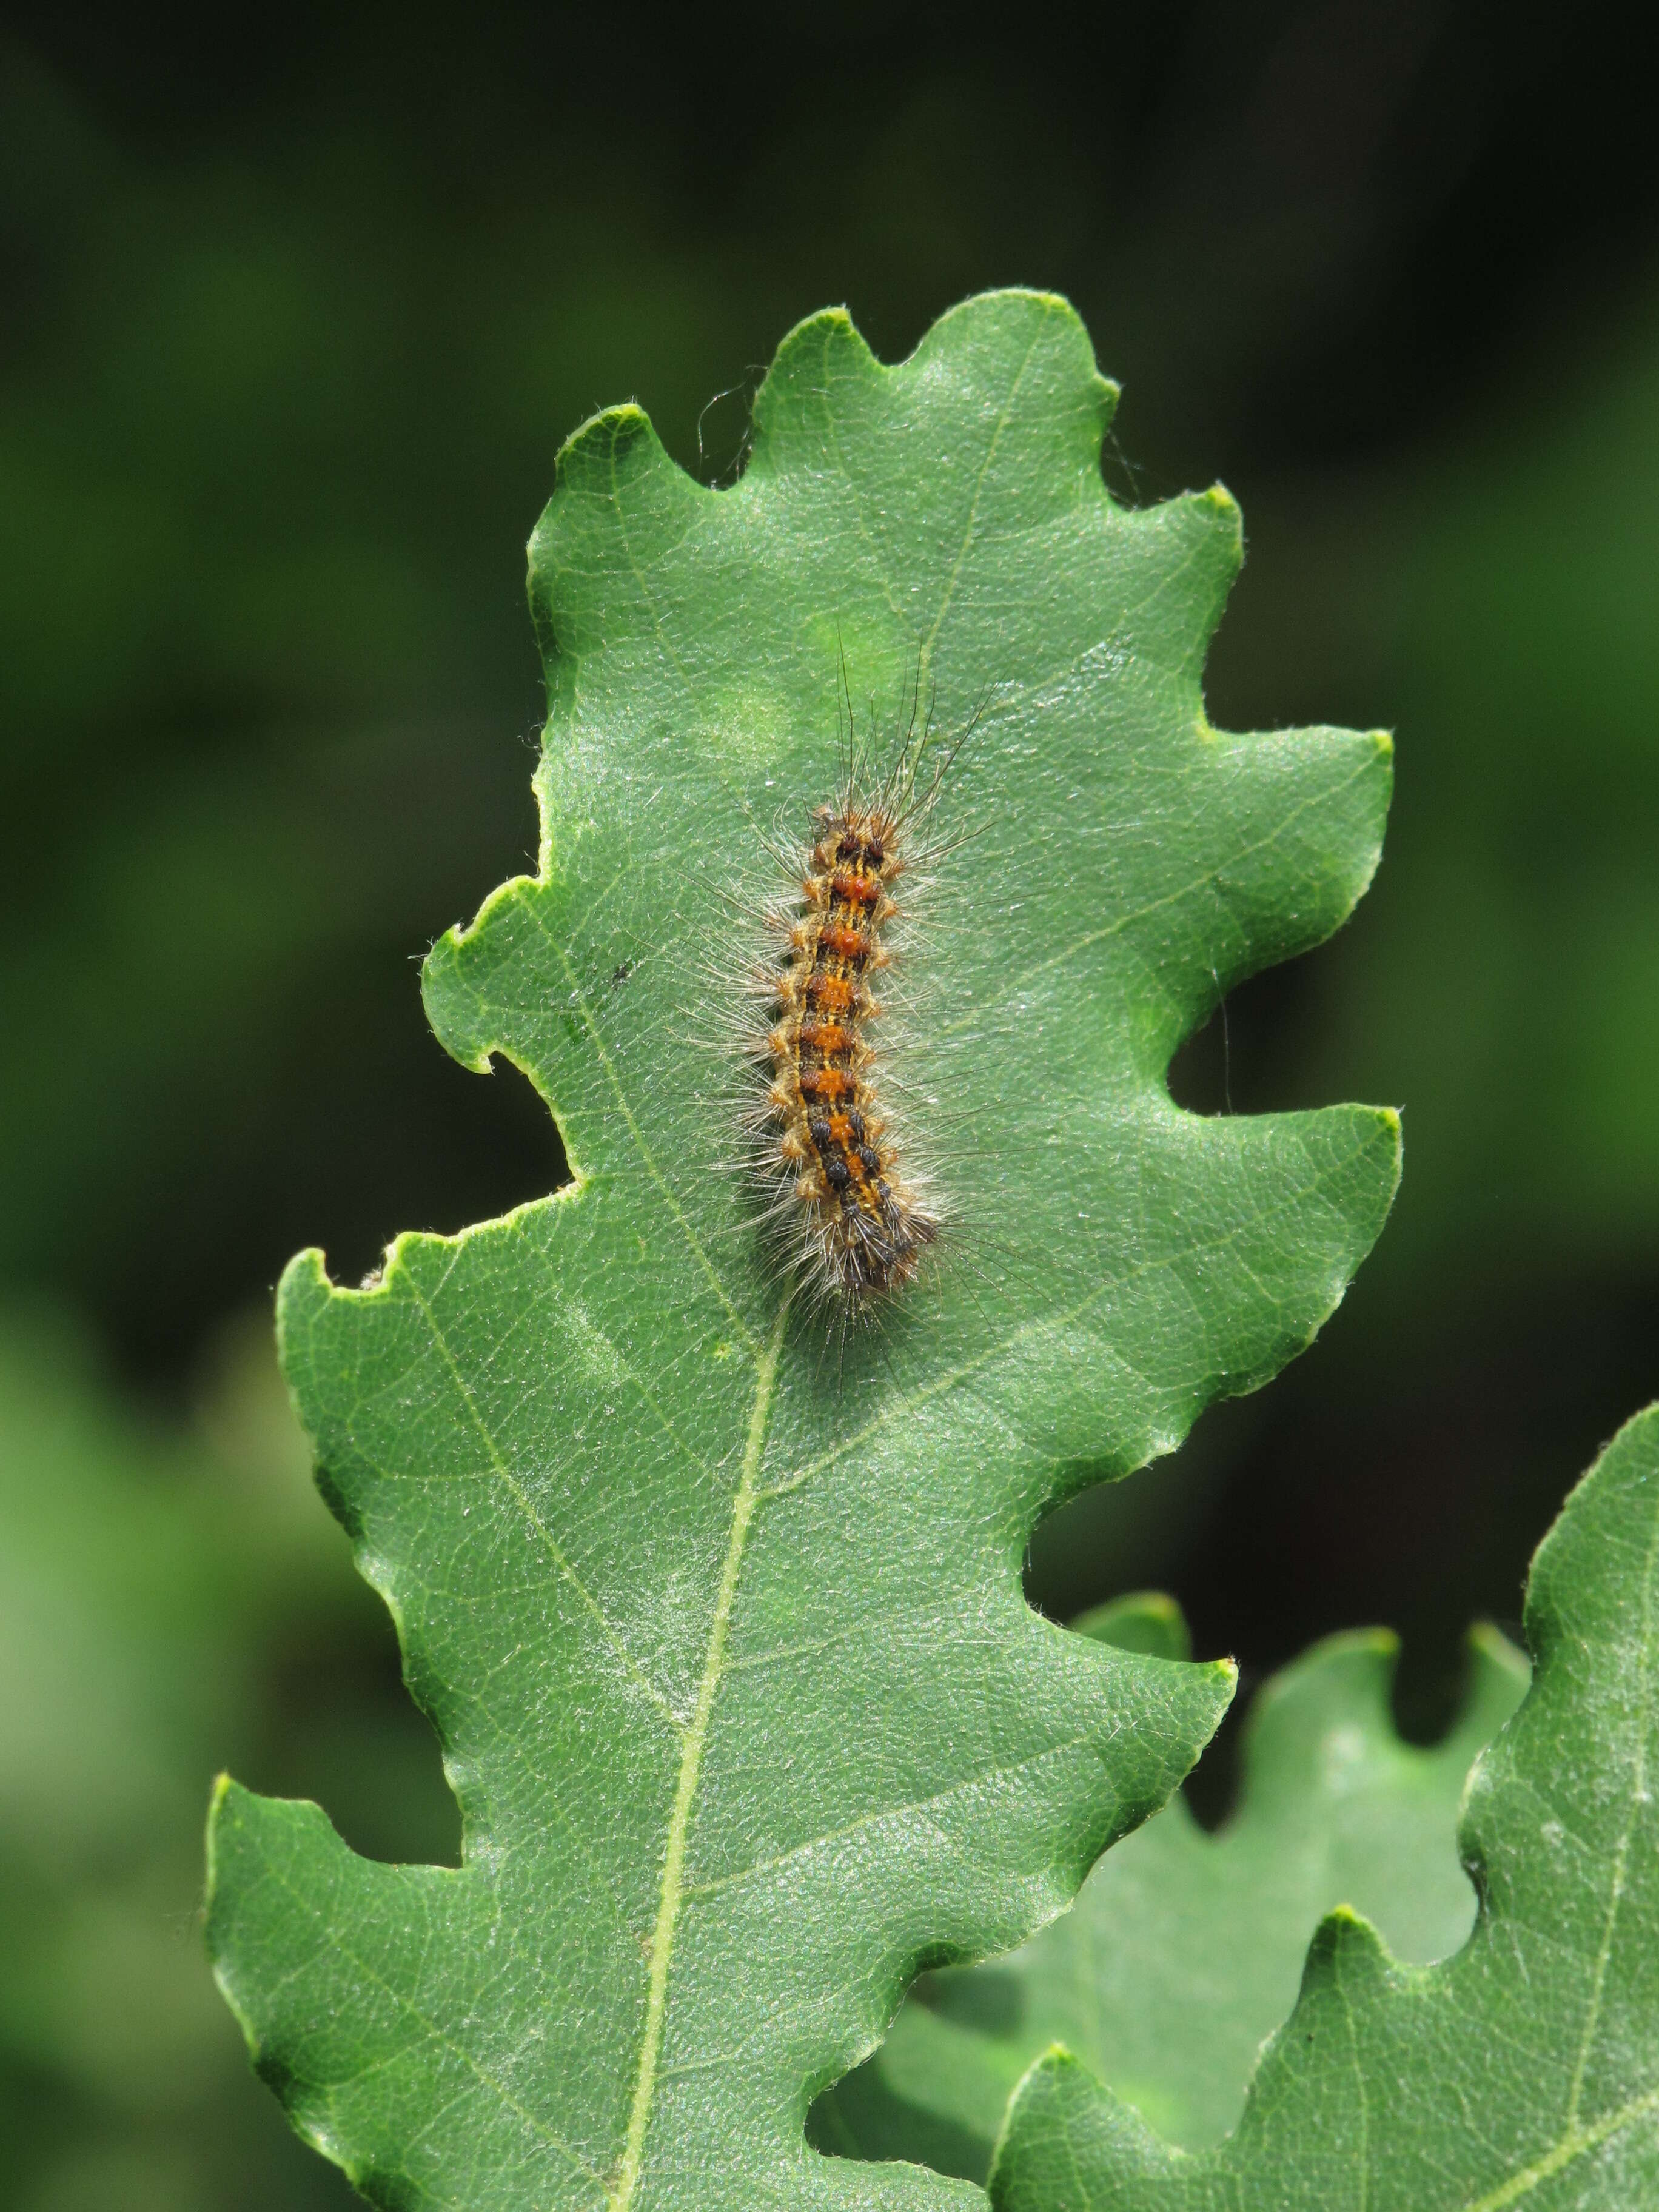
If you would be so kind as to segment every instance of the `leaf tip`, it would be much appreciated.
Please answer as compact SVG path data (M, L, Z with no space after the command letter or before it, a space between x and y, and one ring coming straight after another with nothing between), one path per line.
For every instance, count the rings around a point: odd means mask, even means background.
M289 1354L317 1311L336 1295L336 1287L327 1271L326 1256L322 1248L310 1247L295 1255L286 1266L278 1281L275 1298L276 1329L280 1364L287 1374Z
M608 405L585 419L565 440L556 458L556 469L562 473L568 462L602 456L607 459L629 448L642 437L654 440L654 431L648 414L638 402L630 400Z
M1223 600L1243 564L1244 555L1244 526L1241 505L1225 485L1218 482L1194 497L1194 505L1220 542L1220 570L1218 579ZM1207 623L1212 631L1220 617L1221 604L1218 600L1212 609Z
M805 317L787 331L778 345L751 404L751 471L758 464L763 475L769 463L769 443L780 433L787 419L827 400L829 386L841 375L863 382L879 379L886 374L856 326L846 306L828 307Z
M1340 1947L1352 1943L1380 1945L1380 1940L1370 1923L1352 1905L1344 1903L1332 1907L1321 1926L1333 1946Z
M1337 1982L1357 1972L1380 1975L1387 1972L1392 1960L1376 1926L1354 1907L1344 1902L1331 1909L1321 1922L1310 1945L1304 1972L1303 1990L1304 1996L1322 1984Z
M1530 1684L1532 1671L1528 1656L1495 1623L1484 1619L1475 1621L1466 1632L1465 1644L1471 1655L1502 1677L1514 1681L1524 1687Z
M222 1947L217 1939L218 1918L216 1911L222 1870L222 1862L231 1830L240 1816L241 1802L249 1795L227 1771L221 1771L214 1778L210 1793L205 1828L205 1871L203 1905L203 1928L208 1954L218 1972Z
M237 1787L228 1771L222 1770L214 1777L210 1792L206 1821L206 1844L207 1858L206 1900L210 1906L213 1892L215 1867L215 1844L217 1830L228 1803Z
M1068 2045L1059 2039L1050 2042L1032 2062L1016 2087L1013 2095L1017 2099L1026 2085L1040 2076L1052 2076L1086 2071Z
M577 426L556 454L554 493L538 520L528 544L533 610L536 605L539 570L554 559L555 541L561 528L569 526L570 503L614 506L619 494L638 476L662 471L694 496L702 489L673 462L662 446L648 414L637 402L629 401L605 407Z
M1191 1661L1191 1633L1178 1602L1169 1594L1153 1589L1128 1593L1086 1610L1066 1623L1070 1632L1123 1650L1163 1659Z
M478 942L497 909L514 897L522 878L513 878L493 891L471 924L453 926L431 945L421 965L420 985L422 1006L434 1036L450 1057L470 1073L486 1075L491 1072L490 1054L497 1039L489 1032L485 1004L471 969L481 948Z
M848 365L873 371L880 367L846 305L833 305L811 313L791 328L779 343L755 402L758 410L769 386L775 391L817 349L820 362L831 354L841 356Z

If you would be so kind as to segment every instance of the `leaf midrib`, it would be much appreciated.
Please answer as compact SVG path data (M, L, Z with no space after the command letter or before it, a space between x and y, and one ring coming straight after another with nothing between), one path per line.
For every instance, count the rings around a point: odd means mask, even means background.
M679 1912L686 1894L683 1869L708 1731L725 1665L727 1633L747 1537L757 1504L814 1471L813 1467L763 1492L758 1482L790 1302L786 1292L764 1350L761 1350L659 1166L629 1105L620 1078L568 957L538 910L535 922L574 990L579 1011L635 1147L721 1304L757 1358L756 1378L742 1470L734 1498L727 1547L694 1717L683 1739L679 1774L665 1856L652 1948L647 2015L621 2166L608 2201L609 2212L629 2212L637 2192L665 2021L667 1980ZM967 526L920 657L928 662L948 611L963 562L974 541L984 483L1037 343L1035 334L1005 397L978 472ZM617 463L617 442L613 434L609 454L610 494L629 568L662 645L685 690L691 688L632 544ZM838 448L835 459L857 507L856 487ZM894 596L878 553L877 576L896 611ZM871 543L860 512L860 527Z
M683 1743L678 1778L664 1858L657 1917L653 1936L646 2021L621 2166L609 2200L610 2212L628 2212L636 2193L656 2083L665 2015L668 1977L678 1922L685 1895L684 1859L709 1724L724 1668L730 1620L750 1527L761 1493L758 1480L790 1304L787 1292L779 1306L770 1338L758 1360L742 1468L733 1500L731 1526L694 1717Z

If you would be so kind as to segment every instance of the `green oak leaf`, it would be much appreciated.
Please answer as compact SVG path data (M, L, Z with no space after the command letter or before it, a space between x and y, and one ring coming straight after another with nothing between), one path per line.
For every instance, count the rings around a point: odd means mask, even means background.
M927 1975L903 2007L880 2051L814 2108L814 2135L824 2148L865 2158L910 2157L982 2180L1011 2092L1049 2044L1062 2044L1169 2139L1190 2150L1216 2141L1236 2122L1261 2045L1292 2008L1308 1942L1322 1917L1340 1904L1365 1912L1400 1957L1421 1964L1456 1950L1469 1933L1475 1902L1455 1851L1456 1825L1468 1768L1523 1695L1526 1661L1493 1629L1470 1635L1471 1680L1457 1723L1431 1750L1401 1741L1389 1711L1396 1639L1378 1631L1328 1638L1266 1685L1249 1716L1239 1807L1218 1834L1206 1834L1180 1796L1097 1865L1072 1910L1002 1962ZM1108 1642L1183 1658L1189 1650L1184 1624L1170 1600L1143 1595L1098 1608L1073 1626Z
M1475 1930L1455 1958L1423 1968L1395 1962L1370 1923L1346 1908L1329 1915L1312 1942L1296 2008L1265 2052L1237 2130L1224 2144L1192 2155L1163 2143L1071 2055L1056 2051L1032 2068L1011 2108L990 2181L997 2212L1630 2212L1659 2202L1659 1828L1652 1798L1659 1754L1659 1407L1631 1421L1572 1496L1534 1562L1525 1613L1536 1674L1525 1701L1471 1774L1459 1838L1480 1900Z
M787 338L757 400L750 466L729 490L701 488L670 461L636 407L599 415L569 441L531 552L531 597L550 681L538 875L506 884L426 962L426 1006L449 1051L482 1072L497 1053L527 1073L559 1120L573 1185L458 1237L403 1237L361 1291L336 1289L315 1253L291 1265L278 1299L283 1358L332 1504L398 1620L410 1687L438 1729L465 1826L459 1869L373 1864L347 1850L319 1810L222 1788L212 1820L210 1939L221 1982L296 2125L382 2205L497 2209L947 2204L963 2184L823 2157L804 2138L811 2099L875 2047L918 1967L1008 1948L1065 1906L1099 1851L1164 1802L1216 1723L1231 1677L1068 1637L1024 1604L1020 1565L1034 1520L1057 1499L1172 1448L1208 1400L1257 1385L1311 1338L1382 1224L1397 1176L1397 1119L1371 1108L1242 1120L1189 1117L1167 1095L1169 1056L1237 977L1318 942L1347 914L1374 869L1391 767L1387 739L1325 730L1234 738L1205 720L1200 665L1241 552L1237 509L1219 490L1126 513L1103 490L1099 447L1115 398L1063 301L1013 292L967 302L896 369L878 364L841 312L816 316ZM945 733L973 725L936 814L948 855L906 970L914 1016L884 1053L937 1147L952 1237L939 1266L846 1344L779 1280L739 1160L732 1053L742 975L769 953L756 906L779 880L767 843L836 784L842 672L865 733L884 744L915 696Z

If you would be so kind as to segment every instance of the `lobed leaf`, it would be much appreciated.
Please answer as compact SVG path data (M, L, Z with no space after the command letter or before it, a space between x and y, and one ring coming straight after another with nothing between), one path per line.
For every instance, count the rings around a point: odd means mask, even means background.
M1346 1908L1326 1918L1310 1950L1297 2005L1266 2052L1235 2135L1196 2156L1168 2147L1066 2051L1049 2053L1028 2075L1011 2110L990 2179L998 2212L1492 2212L1523 2204L1532 2212L1626 2212L1659 2200L1659 1840L1650 1786L1659 1746L1659 1651L1656 1645L1656 1582L1659 1577L1659 1407L1631 1422L1573 1494L1534 1562L1525 1618L1536 1672L1526 1700L1473 1771L1459 1835L1480 1903L1474 1933L1454 1959L1422 1969L1395 1961L1370 1923Z
M1389 1712L1396 1640L1378 1631L1328 1637L1263 1686L1245 1729L1240 1804L1218 1834L1205 1832L1181 1796L1097 1865L1073 1909L1003 1961L927 1976L906 2002L879 2052L814 2108L815 2133L825 2147L864 2158L910 2157L982 2181L1011 2093L1049 2044L1060 2043L1170 2141L1191 2150L1218 2140L1236 2123L1261 2045L1292 2008L1309 1938L1326 1912L1344 1903L1368 1915L1400 1957L1421 1964L1455 1951L1470 1931L1475 1899L1457 1859L1456 1826L1468 1766L1522 1697L1527 1662L1495 1629L1470 1635L1471 1682L1456 1724L1429 1750L1402 1742ZM1101 1607L1075 1626L1105 1641L1187 1656L1186 1627L1170 1600L1139 1596Z
M1060 1498L1171 1449L1208 1400L1258 1384L1310 1339L1378 1231L1397 1176L1397 1120L1374 1109L1210 1121L1176 1110L1164 1080L1170 1054L1233 981L1334 929L1370 878L1389 781L1388 740L1330 731L1228 738L1203 716L1200 659L1241 554L1237 509L1219 490L1127 514L1107 498L1098 456L1115 396L1063 301L1018 292L969 301L890 370L831 312L787 337L757 400L750 465L729 491L702 489L670 462L637 408L599 416L570 441L531 552L531 597L550 680L538 874L507 884L428 958L425 1000L439 1037L469 1066L514 1061L556 1112L574 1185L459 1237L403 1237L369 1285L337 1289L314 1252L292 1264L279 1295L283 1355L332 1503L398 1621L410 1687L437 1727L464 1820L460 1868L386 1867L354 1856L317 1808L222 1789L212 1820L210 1938L222 1984L296 2124L379 2203L405 2208L880 2206L967 2202L962 2184L821 2157L803 2136L811 2099L875 2046L918 1966L1008 1948L1063 1907L1100 1851L1164 1802L1216 1723L1231 1677L1068 1638L1024 1603L1020 1565L1033 1522ZM908 969L915 1012L890 1060L936 1141L956 1234L946 1263L838 1353L770 1267L735 1155L728 973L765 954L752 908L775 880L766 839L834 788L842 665L866 734L918 695L945 732L977 723L939 805L957 835Z

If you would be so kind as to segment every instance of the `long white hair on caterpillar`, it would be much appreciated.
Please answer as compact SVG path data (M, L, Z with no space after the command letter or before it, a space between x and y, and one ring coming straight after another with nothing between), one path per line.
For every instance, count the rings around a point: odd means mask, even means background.
M764 913L775 950L746 983L756 1019L743 1044L757 1080L741 1115L748 1163L763 1194L759 1224L776 1263L807 1306L838 1316L843 1334L915 1283L948 1225L947 1206L927 1164L926 1133L908 1106L900 1038L889 1044L880 1030L889 987L916 944L913 915L939 863L965 839L939 837L933 823L944 780L979 716L946 742L939 739L917 667L902 701L896 728L878 760L874 708L868 737L860 744L843 658L841 674L841 763L832 795L809 808L809 836L792 845L766 841L787 883Z

